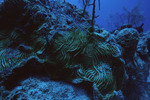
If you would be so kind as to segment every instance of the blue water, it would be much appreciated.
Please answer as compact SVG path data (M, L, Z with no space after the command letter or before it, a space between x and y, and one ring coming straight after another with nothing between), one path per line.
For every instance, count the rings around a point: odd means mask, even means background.
M99 12L98 8L98 4L95 5L97 5L96 8L96 15L100 15L99 16L96 20L96 24L97 24L102 28L104 28L108 30L111 30L116 27L112 27L112 29L108 23L110 23L110 15L112 15L118 13L123 13L123 7L126 7L129 11L134 7L137 5L139 5L140 11L143 15L144 17L145 15L144 25L143 27L145 32L149 30L150 30L150 0L101 0L101 9ZM76 5L78 6L76 7L83 8L82 2L81 1L83 0L66 0L66 1ZM88 7L87 10L90 14L92 12L91 9L92 5L91 7ZM98 3L98 0L96 0L96 3ZM90 0L92 1L94 0Z

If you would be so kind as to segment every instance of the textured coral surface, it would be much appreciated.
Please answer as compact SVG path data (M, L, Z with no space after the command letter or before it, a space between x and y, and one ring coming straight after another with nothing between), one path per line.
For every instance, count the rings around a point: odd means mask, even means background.
M123 100L121 99L130 100L146 100L149 96L149 85L147 81L147 78L149 74L148 68L150 59L149 57L150 53L150 44L148 34L140 35L136 28L126 28L109 32L94 25L95 31L93 32L91 28L91 19L87 12L81 9L75 8L77 7L66 2L58 2L54 0L5 0L0 5L0 77L0 98L11 100L13 99L18 100L23 99L28 100L32 99L47 100L88 100ZM138 94L138 96L134 95Z

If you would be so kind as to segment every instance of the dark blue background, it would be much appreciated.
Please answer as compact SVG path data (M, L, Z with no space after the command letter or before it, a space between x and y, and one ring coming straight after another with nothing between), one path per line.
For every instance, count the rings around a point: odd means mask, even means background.
M96 15L100 15L99 16L96 20L96 23L102 28L106 28L104 29L110 30L110 28L108 24L108 21L110 21L109 17L111 14L122 13L123 11L123 7L125 7L129 10L130 10L137 5L140 4L141 6L140 5L141 12L145 17L144 25L143 28L144 26L144 31L146 31L150 30L150 0L101 0L101 9L99 12L98 8L98 4L97 5L96 3L97 7ZM83 0L66 0L66 1L76 5L78 6L76 7L83 8L82 1ZM89 9L87 9L90 13L92 12L90 7L87 8ZM97 4L98 2L98 0L96 0ZM94 0L90 0L92 1Z

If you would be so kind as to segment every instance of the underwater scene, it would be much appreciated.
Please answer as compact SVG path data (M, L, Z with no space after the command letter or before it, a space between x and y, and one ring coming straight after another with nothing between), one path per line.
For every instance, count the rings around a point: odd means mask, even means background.
M0 0L0 100L150 100L150 12L150 0Z

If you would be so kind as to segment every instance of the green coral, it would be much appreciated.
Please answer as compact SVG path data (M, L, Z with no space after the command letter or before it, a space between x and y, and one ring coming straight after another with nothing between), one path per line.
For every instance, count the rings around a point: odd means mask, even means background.
M11 50L3 49L5 50L1 50L0 53L0 57L1 55L0 60L0 65L1 63L0 68L0 70L5 70L7 68L17 66L21 66L25 63L25 59L26 59L32 56L37 56L33 53L29 54L27 53L23 53L18 51L18 52Z
M0 64L1 62L0 70L5 70L3 69L9 68L15 66L22 66L25 61L25 60L29 59L33 57L39 58L39 54L42 54L45 49L47 42L44 35L41 30L43 29L42 26L45 22L41 17L38 12L39 12L39 8L32 5L31 6L31 2L27 0L4 0L4 1L0 6L1 11L0 12L0 19L1 23L0 24ZM30 14L32 13L34 13L35 14ZM40 59L43 61L45 60Z
M54 52L53 53L56 58L56 61L65 65L66 67L76 65L80 65L80 68L76 74L79 77L77 78L81 78L86 81L94 82L96 85L97 89L104 95L103 99L109 92L110 94L115 90L117 90L121 88L122 82L124 75L124 64L117 56L118 51L117 50L116 48L104 42L101 38L97 37L94 33L91 33L87 31L82 31L79 29L73 29L75 30L69 32L62 36L60 35L55 35L54 40Z
M59 62L64 62L69 64L73 64L73 63L77 64L81 64L88 67L92 65L98 65L99 63L99 61L106 61L106 59L110 59L111 57L117 53L117 51L114 47L107 44L103 43L103 39L102 41L101 38L99 38L90 33L83 32L78 29L74 29L74 30L67 33L66 34L65 36L57 36L57 34L54 38L54 52L55 50L54 54L56 54ZM83 59L85 60L82 60Z
M96 66L90 66L92 67L85 69L84 66L81 70L81 73L79 70L78 75L85 80L92 82L95 82L97 87L102 94L108 93L111 92L116 89L116 82L113 75L112 70L110 67L111 66L106 63L102 63Z

